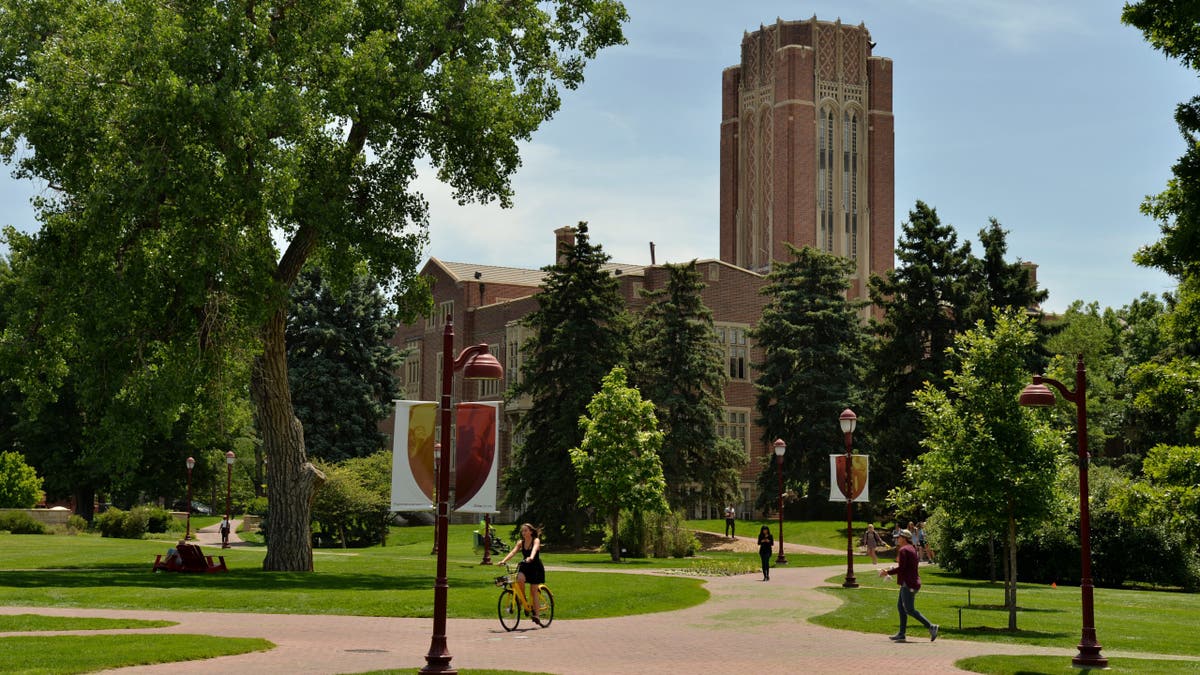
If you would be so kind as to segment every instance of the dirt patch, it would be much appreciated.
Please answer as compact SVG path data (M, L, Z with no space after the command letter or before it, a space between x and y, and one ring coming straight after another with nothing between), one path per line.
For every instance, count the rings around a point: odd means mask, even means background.
M703 551L758 552L757 542L748 538L739 538L733 539L712 533L696 531L695 533L700 542Z

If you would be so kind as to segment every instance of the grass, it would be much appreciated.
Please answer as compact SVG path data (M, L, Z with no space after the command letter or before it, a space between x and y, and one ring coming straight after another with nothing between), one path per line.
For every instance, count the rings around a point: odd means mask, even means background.
M786 544L797 544L827 548L842 551L846 549L846 529L843 521L793 521L785 520L783 526L784 539ZM778 537L779 520L765 519L761 520L737 520L735 529L737 536L755 538L763 525L767 525L774 537ZM687 526L692 529L723 534L725 530L725 521L721 519L687 521ZM857 547L867 523L863 522L854 522L855 547Z
M992 655L963 659L954 664L965 671L993 675L1046 675L1101 672L1088 669L1079 669L1073 668L1069 658L1054 656L1023 656ZM1171 675L1200 672L1200 664L1193 661L1154 659L1109 658L1109 670L1103 672L1110 673L1137 673L1141 675Z
M917 599L917 608L931 621L940 625L940 637L1004 643L1072 647L1079 642L1081 629L1079 588L1018 584L1018 632L1008 632L1002 584L958 578L926 565L920 569L923 585ZM1104 649L1200 657L1200 644L1194 638L1195 617L1200 616L1200 595L1165 591L1141 591L1097 588L1093 591L1097 636ZM827 580L834 585L820 589L841 598L845 603L837 611L814 618L814 623L831 628L890 634L898 625L895 581L880 579L870 566L857 571L858 589L841 589L842 575ZM924 637L924 629L917 624L916 635ZM1192 662L1192 666L1200 671L1200 662ZM958 628L961 609L962 628Z
M0 638L0 672L33 675L83 673L114 668L210 658L272 649L275 644L260 638L238 638L183 634L120 634L114 635L22 636Z
M177 622L162 620L115 619L105 618L44 616L35 614L20 614L18 615L0 615L0 632L70 631L91 630L156 628L177 625Z

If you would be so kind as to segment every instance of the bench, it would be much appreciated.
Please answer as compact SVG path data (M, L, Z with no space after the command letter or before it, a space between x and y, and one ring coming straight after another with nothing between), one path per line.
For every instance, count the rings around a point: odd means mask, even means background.
M165 557L161 554L157 555L152 568L153 572L162 571L205 573L228 572L224 556L215 556L219 562L214 562L214 556L205 556L198 545L183 543L176 547L177 554Z

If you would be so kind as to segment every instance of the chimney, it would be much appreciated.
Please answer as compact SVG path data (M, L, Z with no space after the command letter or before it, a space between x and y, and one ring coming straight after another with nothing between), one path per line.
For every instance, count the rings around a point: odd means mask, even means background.
M650 261L652 266L656 265L655 254L655 245L653 241L649 242L650 256Z
M556 257L556 264L563 265L565 261L566 251L573 247L575 242L576 229L571 226L565 226L554 230L556 243L555 247Z

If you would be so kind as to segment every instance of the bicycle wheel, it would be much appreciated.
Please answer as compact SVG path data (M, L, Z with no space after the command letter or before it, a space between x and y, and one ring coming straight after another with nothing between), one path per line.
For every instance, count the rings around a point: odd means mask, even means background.
M544 585L539 585L539 618L542 628L548 628L552 622L554 617L554 598L549 588Z
M501 624L506 631L512 631L516 629L520 621L521 612L514 595L512 589L505 588L501 593L498 600L498 616Z

